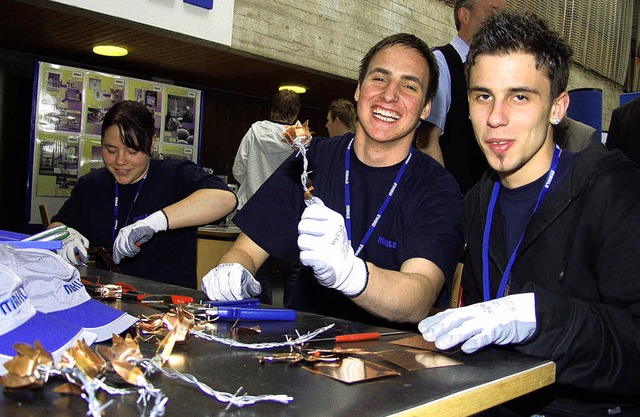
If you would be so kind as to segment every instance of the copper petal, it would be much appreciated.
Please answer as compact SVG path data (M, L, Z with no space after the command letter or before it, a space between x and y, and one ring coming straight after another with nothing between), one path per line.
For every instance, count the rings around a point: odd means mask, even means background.
M90 378L94 378L102 372L106 365L105 361L97 354L91 350L85 342L81 339L76 342L76 346L68 350L72 356L76 366Z
M160 343L156 352L156 355L162 358L163 363L167 362L171 354L175 344L176 338L176 329L170 331Z
M36 359L20 355L18 355L13 358L4 364L5 369L11 374L20 377L26 377L32 375L37 365Z
M10 373L3 375L0 379L0 384L6 387L11 388L25 388L38 387L43 384L36 384L36 380L34 376L22 377Z
M37 349L29 344L25 343L17 343L13 345L13 347L19 355L20 355L34 359L35 359L38 353L37 354Z
M103 345L98 345L94 347L98 353L108 361L118 360L118 355L114 349L110 347Z
M144 386L148 384L141 370L133 364L129 362L116 360L111 362L111 364L117 374L121 377L127 382L134 385L139 386Z
M52 356L42 345L39 341L40 340L36 340L35 343L35 348L39 355L38 359L38 363L41 364L49 366L53 366L54 365L54 361Z
M75 395L79 396L83 393L82 389L78 386L70 383L65 383L53 389L55 392L61 394Z

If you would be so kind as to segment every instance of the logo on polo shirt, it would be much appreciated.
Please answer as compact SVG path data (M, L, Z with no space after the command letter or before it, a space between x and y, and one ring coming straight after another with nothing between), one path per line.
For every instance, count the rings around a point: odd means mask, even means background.
M379 237L377 243L388 248L395 249L397 249L397 243L396 241L392 241L388 239L381 237Z

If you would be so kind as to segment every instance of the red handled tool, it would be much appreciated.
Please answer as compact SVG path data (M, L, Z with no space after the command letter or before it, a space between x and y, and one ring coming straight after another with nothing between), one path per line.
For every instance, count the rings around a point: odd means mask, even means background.
M358 333L339 335L334 337L313 339L309 342L334 341L337 343L351 342L373 340L379 339L381 337L385 336L398 335L408 333L405 331L394 331L392 332L386 332L382 333L378 332Z

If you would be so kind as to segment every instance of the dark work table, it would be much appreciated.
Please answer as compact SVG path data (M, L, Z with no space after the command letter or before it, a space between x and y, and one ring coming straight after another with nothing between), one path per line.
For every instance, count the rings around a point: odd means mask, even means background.
M555 364L550 361L523 355L508 349L486 348L475 354L453 353L451 357L464 363L460 365L408 371L372 355L361 357L398 371L401 375L348 384L307 371L300 364L278 363L260 363L256 356L289 351L285 348L260 351L230 347L223 344L191 337L186 344L176 345L168 365L178 371L191 374L215 390L234 393L241 387L248 395L281 394L293 397L293 401L287 404L262 402L240 408L233 406L226 411L227 405L201 392L194 386L155 373L147 379L168 396L165 416L416 416L420 415L455 416L469 415L553 383L555 379ZM52 390L60 383L51 381L39 390L4 391L0 395L0 416L84 416L87 411L86 403L79 397L57 394ZM296 322L245 322L245 326L259 324L261 334L242 335L241 341L248 343L283 341L285 335L303 334L334 322L334 328L318 336L322 338L339 334L393 330L298 311ZM167 293L192 296L197 300L206 298L205 294L199 291L100 270L80 268L82 276L100 276L100 283L125 282L134 285L137 290L152 294ZM105 416L137 416L143 414L136 404L137 394L124 396L103 396L115 402L103 412ZM407 349L387 342L414 335L388 336L378 340L348 343L340 343L340 347L357 347L374 352L395 349ZM114 306L137 316L156 313L152 306L129 300L110 302ZM216 333L227 338L232 322L217 321ZM157 349L154 341L140 345L144 357L151 358ZM332 348L333 342L310 342L313 347Z

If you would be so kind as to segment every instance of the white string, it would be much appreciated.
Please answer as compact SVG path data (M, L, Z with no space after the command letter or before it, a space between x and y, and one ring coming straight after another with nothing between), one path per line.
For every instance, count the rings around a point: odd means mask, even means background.
M112 395L126 395L136 391L128 389L120 389L109 386L104 382L104 378L90 378L86 374L75 367L58 369L50 366L40 365L36 368L36 372L42 374L46 382L51 375L64 377L69 382L80 386L83 392L81 396L88 405L87 415L94 417L101 417L104 410L110 406L113 402L111 399L103 404L97 398L96 394L100 389ZM154 398L154 404L152 409L149 414L149 417L162 417L165 413L165 407L168 399L160 389L156 389L150 383L138 389L139 397L136 403L142 403L145 407L151 398Z
M293 401L293 397L285 395L246 395L248 394L237 395L244 389L241 387L233 394L225 392L217 391L202 382L198 381L196 377L190 374L185 374L169 368L163 368L158 365L156 361L147 359L135 361L135 364L144 367L149 373L160 372L167 377L181 380L187 383L198 387L203 392L208 395L213 397L220 402L228 403L228 406L234 405L240 408L244 406L266 401L283 403L285 404Z
M336 324L330 324L330 325L320 328L294 339L290 339L283 342L250 343L243 343L233 339L218 336L200 331L191 331L191 334L206 340L218 342L232 347L247 348L247 349L260 350L284 347L289 347L302 344L314 338L318 335L332 328Z
M292 145L293 148L298 150L298 154L295 156L302 155L303 161L303 171L301 175L301 181L304 192L308 191L307 183L309 171L308 170L308 161L306 155L307 148L302 141L307 138L303 136L297 138L293 140ZM312 195L311 198L305 198L304 201L306 206L321 203L320 199Z
M81 397L87 402L88 410L87 414L96 417L102 416L102 411L110 405L112 401L109 401L103 404L96 398L96 392L99 388L100 380L90 378L76 367L59 369L45 365L39 365L36 369L36 377L42 373L45 382L52 376L61 376L67 379L69 382L80 386L83 391Z
M135 392L129 389L120 389L109 386L104 382L104 378L90 378L76 367L58 369L50 366L40 365L36 368L35 376L47 382L51 375L64 377L73 384L80 385L84 393L80 395L88 404L87 416L98 417L102 416L104 410L112 404L114 400L110 400L103 404L97 399L96 392L100 389L112 395L125 395ZM292 402L294 398L287 395L239 395L243 388L242 386L233 394L217 391L196 379L193 375L181 373L169 368L161 368L162 363L161 358L157 357L152 359L130 360L137 365L141 365L145 370L145 374L160 372L168 377L181 380L187 383L197 386L202 392L215 398L219 401L240 407L266 401L284 403ZM193 335L207 340L219 342L231 346L259 350L300 345L314 338L320 334L334 327L335 323L326 326L307 333L294 339L289 339L283 342L256 343L252 344L242 343L232 339L220 337L200 331L192 331ZM164 417L166 404L168 399L160 389L156 389L150 383L138 389L139 396L137 402L145 408L153 397L153 408L149 413L149 417Z
M308 161L306 155L307 148L305 146L302 142L302 139L306 139L303 135L302 137L298 137L292 141L292 146L293 148L298 150L298 154L296 156L302 155L303 161L303 171L301 177L301 181L304 191L308 191L307 183L308 175Z

